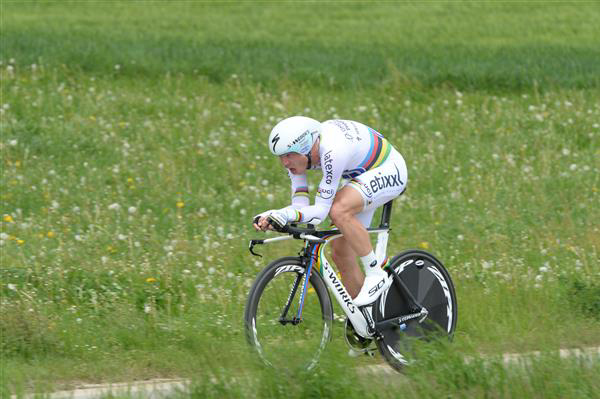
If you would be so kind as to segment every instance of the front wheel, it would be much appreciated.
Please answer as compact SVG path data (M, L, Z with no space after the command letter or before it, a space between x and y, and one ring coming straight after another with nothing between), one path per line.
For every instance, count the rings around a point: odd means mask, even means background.
M319 273L313 269L308 283L300 320L297 319L301 296L305 281L305 270L300 257L285 257L277 260L268 265L257 277L250 291L245 311L246 336L249 343L266 365L285 370L292 365L299 365L309 370L316 365L322 351L330 338L333 316L333 307L326 287Z
M427 309L429 316L421 323L418 319L414 319L392 325L380 332L381 338L377 340L378 348L388 363L398 371L409 362L406 355L412 352L412 344L415 339L428 340L437 337L447 337L452 338L456 325L457 317L457 302L454 287L449 274L441 262L432 255L424 251L418 250L408 250L394 257L390 262L390 266L399 276L419 304ZM392 284L387 292L384 292L375 304L374 317L376 323L411 313L395 284Z

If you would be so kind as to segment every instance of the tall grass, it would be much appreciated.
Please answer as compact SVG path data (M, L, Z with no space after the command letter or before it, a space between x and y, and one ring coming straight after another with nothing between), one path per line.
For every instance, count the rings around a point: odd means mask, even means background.
M464 364L462 356L599 344L600 324L598 313L598 228L600 97L595 47L597 8L589 5L405 5L297 6L163 5L16 3L2 3L0 150L2 155L0 252L2 393L73 386L73 381L110 381L169 376L192 377L192 394L205 397L378 395L386 397L401 391L408 396L480 396L585 397L596 391L598 365L546 357L511 372L479 362ZM258 260L246 252L252 214L288 203L288 177L265 147L265 136L278 119L301 113L320 119L347 118L362 121L381 131L408 160L409 191L394 207L390 253L414 246L429 249L443 260L454 279L460 304L456 338L450 348L425 347L419 364L394 383L397 391L374 387L354 366L374 363L346 358L341 327L337 326L318 374L302 377L273 375L257 366L243 339L242 312L249 285L268 259L297 253L298 243L261 248L265 258ZM313 193L319 176L310 179Z
M428 3L423 5L383 3L345 4L246 4L142 3L94 2L70 4L5 2L3 6L2 53L24 64L49 62L68 65L93 74L114 75L116 65L120 67L119 74L135 77L141 75L160 76L166 73L193 73L220 84L235 73L246 81L272 86L281 80L329 88L387 87L395 78L428 86L445 84L462 89L522 89L549 85L561 87L597 87L600 83L600 53L598 46L600 11L594 3L510 4L460 3Z

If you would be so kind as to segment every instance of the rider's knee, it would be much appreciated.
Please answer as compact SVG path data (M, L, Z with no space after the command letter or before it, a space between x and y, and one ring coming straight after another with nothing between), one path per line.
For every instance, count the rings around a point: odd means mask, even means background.
M352 215L347 207L340 203L334 203L331 208L329 215L333 223L338 226L343 225L345 221L349 219Z

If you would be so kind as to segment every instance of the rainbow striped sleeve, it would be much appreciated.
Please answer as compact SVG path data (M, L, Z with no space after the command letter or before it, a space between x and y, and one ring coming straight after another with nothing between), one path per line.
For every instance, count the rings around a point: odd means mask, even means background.
M296 210L295 209L296 215L296 220L295 218L294 222L298 222L302 221L303 217L303 214L300 212Z
M292 196L292 198L295 197L309 197L308 187L306 186L300 186L296 188Z

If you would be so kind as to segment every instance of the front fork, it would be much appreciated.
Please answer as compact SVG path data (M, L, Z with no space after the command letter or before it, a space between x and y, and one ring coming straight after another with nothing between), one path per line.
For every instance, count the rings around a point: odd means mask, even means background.
M302 311L310 277L313 265L317 262L311 256L312 246L307 244L303 250L301 256L305 270L303 274L298 273L295 280L283 310L278 321L283 325L290 323L293 325L299 324L302 320ZM297 315L290 319L285 319L289 310L298 288L304 277L304 283L302 286Z

